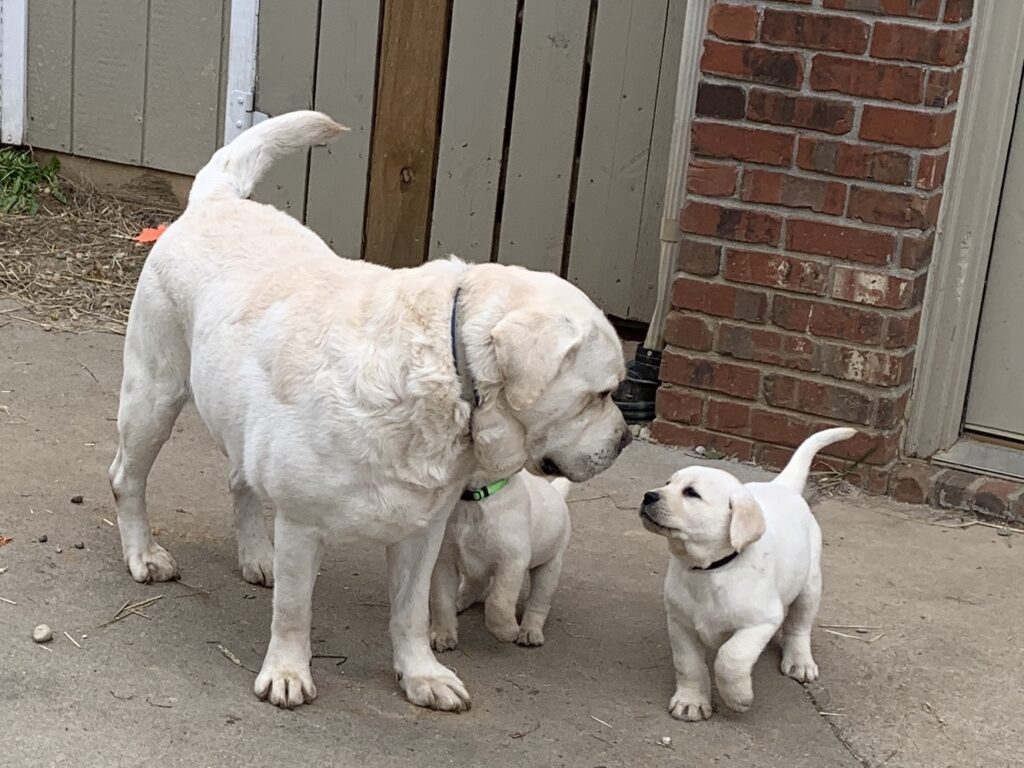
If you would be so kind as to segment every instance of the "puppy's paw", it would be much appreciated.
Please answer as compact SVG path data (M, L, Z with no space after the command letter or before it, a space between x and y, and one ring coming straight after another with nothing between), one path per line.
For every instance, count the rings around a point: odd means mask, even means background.
M720 677L717 682L719 693L724 703L732 710L741 713L748 711L752 705L754 699L752 687L752 681L750 677L723 681Z
M441 630L433 630L431 633L431 647L437 652L451 651L457 648L458 642L457 632L453 631L449 632Z
M273 554L271 551L268 555L249 558L244 560L240 559L240 566L243 578L248 583L259 586L272 587L274 583L273 566Z
M543 645L545 640L542 628L529 628L524 626L520 630L516 639L516 643L521 646L531 647L535 647Z
M485 626L492 635L501 642L510 643L516 641L520 634L520 629L517 623L513 622L506 624L500 624L493 622L485 622Z
M308 663L280 657L272 659L269 653L254 684L254 693L262 700L267 700L276 706L289 709L312 702L317 697L317 691L313 681Z
M712 713L712 705L708 696L686 690L677 690L669 702L669 711L672 717L679 720L694 722L711 719Z
M177 579L179 575L178 568L173 558L167 550L154 542L147 549L137 552L126 554L125 561L134 580L143 583L169 581Z
M442 711L461 712L470 709L471 703L466 688L456 675L438 663L436 675L401 676L399 682L408 700L416 705Z
M801 683L809 683L817 680L819 673L818 667L810 656L794 656L784 653L780 667L782 673Z

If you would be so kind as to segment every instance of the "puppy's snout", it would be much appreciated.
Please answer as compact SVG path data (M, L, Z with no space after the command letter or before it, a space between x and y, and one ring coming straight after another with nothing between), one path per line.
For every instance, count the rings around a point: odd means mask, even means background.
M632 433L628 427L623 430L616 448L616 454L619 454L632 442L633 438Z
M642 504L645 507L654 505L660 501L660 494L655 491L649 491L644 494Z

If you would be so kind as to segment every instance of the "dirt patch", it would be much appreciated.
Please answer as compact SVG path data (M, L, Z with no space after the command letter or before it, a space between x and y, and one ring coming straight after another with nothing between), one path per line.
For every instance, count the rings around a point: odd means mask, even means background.
M138 275L151 246L138 244L132 240L142 228L170 221L178 215L177 211L125 203L100 194L89 188L64 182L67 204L48 196L41 201L39 211L32 215L9 214L0 217L0 298L12 299L22 306L0 314L0 324L4 319L75 332L100 330L123 334Z

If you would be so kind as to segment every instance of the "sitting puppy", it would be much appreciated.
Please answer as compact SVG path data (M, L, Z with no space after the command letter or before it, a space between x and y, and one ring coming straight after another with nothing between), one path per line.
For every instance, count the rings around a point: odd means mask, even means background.
M802 494L812 460L820 449L856 434L851 428L834 428L814 434L802 443L782 473L770 482L742 484L726 471L705 467L689 467L676 472L665 487L645 493L639 515L647 529L667 538L670 554L664 594L676 676L676 689L668 707L676 719L695 721L711 717L711 682L705 658L706 647L717 651L714 668L718 691L727 706L743 713L753 702L751 670L770 639L781 629L782 657L781 672L801 682L815 681L819 671L811 655L810 634L818 610L821 591L821 532Z
M443 543L432 577L430 602L432 647L437 651L451 650L457 646L457 614L485 597L485 626L498 640L528 646L541 646L544 642L543 629L561 573L564 553L570 540L571 526L566 499L571 483L562 477L549 481L521 470L510 479L464 493L448 521ZM516 609L529 570L529 585L521 625L516 619Z

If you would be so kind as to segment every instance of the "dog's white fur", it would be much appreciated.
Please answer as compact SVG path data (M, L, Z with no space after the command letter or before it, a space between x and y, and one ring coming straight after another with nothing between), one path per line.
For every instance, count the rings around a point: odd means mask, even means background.
M278 155L331 139L344 129L323 114L305 111L266 120L217 152L196 177L185 213L164 232L144 265L128 323L118 425L121 440L110 473L126 565L137 581L169 580L179 573L173 558L153 540L145 503L146 477L181 408L190 397L232 467L231 482L239 530L239 560L246 580L275 585L271 640L254 688L258 696L291 708L317 695L310 672L311 597L325 539L387 544L394 668L406 695L415 704L449 710L467 709L470 700L462 682L430 652L428 616L430 576L450 511L472 476L507 477L523 468L552 467L578 481L607 469L629 439L623 419L608 395L625 373L620 343L607 319L582 292L556 276L493 264L467 265L452 258L401 271L339 258L312 232L279 210L242 199ZM475 409L465 401L452 358L450 319L458 288L458 331L481 402ZM273 546L261 519L263 499L275 506Z
M836 428L813 434L797 449L786 468L770 482L741 484L734 476L720 469L690 466L675 473L665 487L646 493L640 514L646 528L667 538L671 555L665 581L664 594L677 686L668 706L673 718L694 721L711 717L711 681L705 658L706 648L717 652L713 668L719 693L727 707L745 712L753 702L751 670L768 642L781 629L782 673L802 682L815 681L819 672L811 654L810 636L821 598L821 531L802 495L812 460L820 449L856 434L851 428ZM726 565L710 570L700 570L734 553L740 554Z
M563 477L549 481L524 471L512 476L506 487L482 501L459 501L449 521L431 583L431 643L436 652L454 649L458 642L457 613L485 598L485 626L499 640L527 646L538 646L544 643L543 629L561 574L563 558L571 535L571 524L566 499L571 483ZM525 598L521 625L516 618L517 603L528 576L529 592Z

